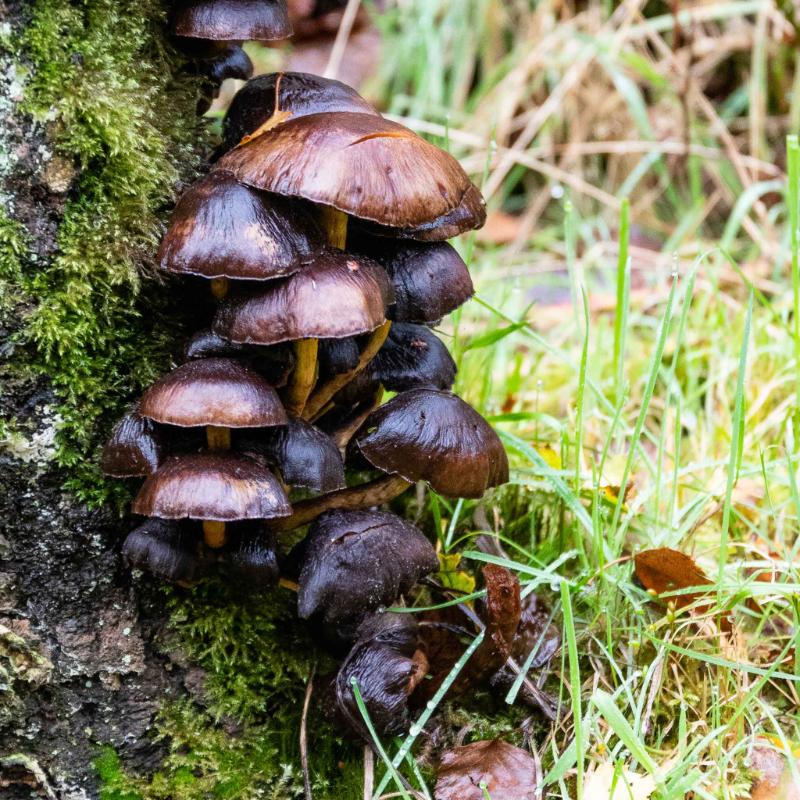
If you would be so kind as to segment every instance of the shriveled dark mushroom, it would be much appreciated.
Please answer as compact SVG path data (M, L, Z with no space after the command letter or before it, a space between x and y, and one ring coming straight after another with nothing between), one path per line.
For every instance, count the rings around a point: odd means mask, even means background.
M408 591L422 577L439 569L439 563L435 550L419 529L393 514L373 511L330 511L318 518L310 530L305 546L305 555L299 581L298 608L301 618L307 619L318 614L326 625L337 626L393 602Z
M326 493L340 489L346 485L345 480L344 464L338 448L331 438L308 422L299 418L293 418L285 425L247 433L237 438L237 449L245 453L261 457L280 472L284 482L291 486L307 488L314 491Z
M215 452L170 457L153 475L147 478L133 502L133 513L165 519L196 519L202 521L206 543L211 547L218 548L225 544L225 523L248 519L271 519L287 516L291 513L291 507L284 491L279 482L267 468L246 457L225 452Z
M425 387L446 390L452 389L457 370L455 362L442 341L426 327L419 325L394 323L385 343L368 368L369 374L388 390L400 392Z
M358 365L360 357L360 349L357 337L349 337L345 338L321 340L319 344L318 357L319 376L329 378L335 375L351 372Z
M149 475L157 469L163 457L163 438L152 420L148 419L137 412L133 411L123 416L116 425L103 451L101 459L101 468L106 475L122 478Z
M236 532L225 553L226 560L231 570L247 584L248 588L267 588L277 584L280 576L277 551L277 542L274 534L262 529L260 525L256 524L252 526L241 528Z
M159 519L149 519L129 533L125 540L122 550L123 557L128 565L146 571L159 578L184 585L188 585L195 582L207 574L211 561L202 551L202 546L193 534L176 521Z
M474 288L466 264L454 248L447 243L389 242L384 239L372 239L362 238L353 248L358 252L363 252L380 263L390 276L395 290L395 303L390 312L391 319L400 322L434 324L456 309L474 295Z
M287 38L292 32L285 0L179 0L174 4L170 17L171 27L175 36L218 41L240 41L251 40L268 41Z
M408 698L425 675L428 667L418 647L417 624L411 614L384 614L368 616L359 628L357 641L340 668L335 681L337 708L341 719L351 732L371 743L371 738L358 707L353 687L355 680L370 718L379 735L400 734L409 728Z
M295 200L274 195L270 196L240 184L230 173L215 170L193 185L180 199L173 213L170 226L160 246L158 258L161 269L176 273L193 275L216 280L212 287L217 295L223 294L227 286L218 282L229 279L264 281L287 276L299 270L322 250L326 239L317 222L306 206Z
M307 73L291 72L282 72L258 76L252 79L236 94L229 107L223 125L225 150L230 150L270 121L282 122L311 114L330 112L346 112L379 115L377 111L353 89L342 82Z
M245 51L237 44L230 44L211 61L205 67L204 71L212 82L217 85L221 84L225 79L247 80L253 75L253 63Z

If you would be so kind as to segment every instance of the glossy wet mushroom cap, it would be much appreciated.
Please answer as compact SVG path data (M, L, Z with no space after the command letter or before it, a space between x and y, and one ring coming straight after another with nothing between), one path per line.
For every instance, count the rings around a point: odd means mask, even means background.
M140 402L140 414L158 422L184 427L211 426L235 428L263 427L286 424L288 419L275 389L256 373L231 359L210 358L187 362L161 378L145 392Z
M396 323L392 326L386 341L367 369L374 380L383 384L386 389L399 392L425 387L446 390L451 389L454 383L457 369L455 362L444 344L429 328L419 325Z
M289 516L291 509L286 494L274 475L265 467L246 457L229 453L215 452L170 457L153 475L147 478L132 505L132 513L167 519L191 518L201 520L228 522L247 519L268 519Z
M335 626L391 603L407 592L422 577L439 569L439 563L434 548L418 528L393 514L371 511L349 511L338 510L325 513L312 524L305 547L305 555L299 581L298 608L300 617L306 619L317 615L321 616L325 624Z
M135 412L130 412L122 417L114 428L110 437L104 448L101 459L101 470L107 475L120 478L144 476L155 472L162 460L164 451L163 439L154 422Z
M312 114L335 112L360 113L380 116L378 112L353 89L339 81L301 72L281 72L256 76L237 92L230 105L223 124L224 149L229 150L238 145L245 136L251 135L277 112L287 115L286 119L294 119Z
M289 38L292 32L285 0L180 0L174 4L170 17L171 29L176 36L210 40L237 41L253 40L266 41Z
M232 537L233 541L227 546L225 557L231 571L245 582L249 588L257 589L270 587L276 585L280 576L277 551L277 541L274 533L264 530L257 524L237 530Z
M203 71L211 81L220 85L225 79L246 80L253 75L253 63L245 51L237 44L232 44L212 60L203 65Z
M477 191L460 165L451 155L429 143L403 126L376 116L360 113L329 113L310 115L291 120L231 151L219 161L219 167L230 170L243 183L278 194L299 197L337 209L352 216L390 226L403 228L424 225L452 212Z
M326 251L307 267L283 281L268 284L256 292L233 294L222 301L212 326L214 332L234 342L269 345L306 338L340 338L372 331L385 322L385 312L392 299L391 287L387 276L381 267L368 259L351 256L338 251Z
M292 274L309 262L322 250L325 238L315 218L302 202L288 198L264 194L241 184L229 173L215 169L188 189L178 201L158 254L159 267L166 271L213 279L222 277L244 280L271 280Z
M392 321L434 324L459 307L474 295L474 287L465 262L451 245L444 243L390 242L384 239L371 238L358 240L352 249L357 252L362 252L380 263L389 275L395 290L395 303L390 312Z
M348 338L322 340L319 345L318 358L319 373L322 378L349 372L357 367L359 362L360 354L359 342L357 337L346 337Z
M336 698L340 718L352 732L368 741L372 741L356 702L352 684L355 679L371 721L379 735L400 734L407 730L410 724L408 698L423 676L427 665L416 658L418 651L417 624L412 615L383 613L367 617L359 628L357 641L341 666L335 681Z
M345 487L344 465L340 452L330 437L310 423L300 418L293 418L285 425L247 433L236 438L236 448L242 452L262 458L269 464L279 470L285 483L291 486L307 488L314 491L326 493Z
M377 469L400 476L410 481L424 480L437 492L448 497L481 498L488 488L502 484L508 480L508 462L505 450L497 434L477 412L457 396L433 389L415 389L400 394L371 414L354 440L355 447Z
M122 548L122 554L125 561L130 567L140 569L162 579L174 582L191 583L201 578L207 573L210 561L203 553L199 537L176 522L168 520L149 519L128 534Z

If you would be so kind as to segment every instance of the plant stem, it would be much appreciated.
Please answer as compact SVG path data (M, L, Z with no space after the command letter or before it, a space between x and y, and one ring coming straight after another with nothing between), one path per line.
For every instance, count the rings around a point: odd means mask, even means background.
M290 516L270 522L270 527L274 530L282 531L295 529L311 522L326 511L336 509L356 510L383 504L397 497L413 485L402 477L394 475L385 475L373 481L293 504L294 512Z
M286 408L289 414L297 416L302 413L316 380L318 345L318 339L304 339L294 342L294 347L296 363L288 391L286 403Z
M212 549L218 549L224 546L227 540L226 522L206 520L202 522L205 544ZM226 451L231 449L231 429L226 427L206 426L206 435L208 446L211 451Z
M218 278L215 278L210 281L210 286L211 292L215 299L220 300L224 298L228 294L230 283L229 279L225 277Z

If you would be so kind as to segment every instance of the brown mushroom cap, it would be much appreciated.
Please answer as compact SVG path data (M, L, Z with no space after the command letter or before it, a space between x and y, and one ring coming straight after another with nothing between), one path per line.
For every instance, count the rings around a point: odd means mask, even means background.
M370 376L391 391L404 391L422 387L450 390L454 383L457 370L457 366L443 342L428 328L424 326L404 323L394 323L386 341L379 352L366 369Z
M451 155L429 143L404 126L373 115L358 113L329 113L310 115L291 120L231 151L220 160L219 167L230 170L243 183L278 194L301 197L319 204L332 206L352 216L399 228L420 226L452 212L460 206L466 197L477 191L460 165Z
M401 393L371 414L355 439L355 445L363 456L376 468L412 481L425 480L436 492L449 497L481 498L487 489L507 481L509 468L506 452L497 434L473 408L455 395L437 390L422 388Z
M361 113L380 116L378 112L352 88L339 81L307 73L293 72L280 72L255 77L237 92L230 105L223 124L224 134L223 149L228 150L238 145L245 136L252 134L278 111L289 114L289 120L312 114L334 112Z
M448 243L389 242L385 239L367 239L358 242L352 249L358 252L363 252L381 264L390 276L395 290L395 303L389 314L391 319L401 322L434 324L456 309L473 296L474 288L467 266L456 250Z
M246 519L267 519L288 516L292 511L284 491L274 475L267 469L251 459L229 453L215 452L175 456L166 461L157 472L147 478L132 505L132 513L167 519L187 518L227 522Z
M292 35L286 0L179 0L171 12L171 24L173 32L176 36L211 40L238 41L250 40L267 41L286 38Z
M161 378L146 391L140 402L140 414L158 422L184 427L213 426L232 428L265 427L286 424L288 419L276 392L266 381L253 371L230 359L210 358L187 362Z
M385 310L392 298L388 277L381 267L368 259L351 256L338 251L326 251L306 268L282 281L268 284L260 292L228 296L221 304L212 326L214 332L233 342L269 345L306 338L341 338L371 331L385 322Z
M269 280L285 276L295 272L322 250L325 240L323 233L310 211L299 201L274 195L269 196L240 184L230 173L215 170L196 183L180 198L172 215L170 226L161 244L158 255L160 268L167 271L210 278L228 277L232 279Z
M122 554L125 561L129 566L146 571L157 577L174 582L193 582L204 576L208 571L210 560L204 553L197 536L186 530L178 523L170 520L148 519L128 534L122 548Z
M120 478L144 476L156 471L163 455L163 441L153 421L142 416L135 411L123 416L116 425L103 451L101 459L101 469L107 475Z

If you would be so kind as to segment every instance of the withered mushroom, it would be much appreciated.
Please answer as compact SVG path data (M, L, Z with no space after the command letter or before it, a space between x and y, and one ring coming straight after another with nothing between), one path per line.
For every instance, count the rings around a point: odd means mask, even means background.
M251 40L268 41L287 38L292 32L285 0L177 0L171 12L171 27L175 36L218 41L240 41Z
M217 549L225 544L226 538L225 523L249 519L272 519L290 515L291 509L287 497L279 482L268 469L249 458L226 452L213 452L170 457L154 474L147 478L133 502L132 511L143 516L167 519L196 519L202 521L206 544Z
M279 470L284 481L290 486L306 488L319 492L326 493L340 489L346 485L343 459L334 441L322 431L301 418L293 418L285 425L248 433L237 439L237 448L247 454L262 458L273 467Z
M377 111L353 89L342 82L307 73L291 72L282 72L258 76L252 79L236 94L229 107L224 120L224 149L228 151L267 124L271 128L287 120L318 113L331 112L346 112L379 115Z
M456 365L445 345L434 333L424 326L400 323L394 323L385 343L369 366L369 374L388 390L401 392L416 388L426 387L447 390L452 388L457 370Z
M408 698L425 675L428 667L418 645L417 624L412 615L383 613L367 617L358 629L358 639L340 668L335 681L337 709L342 720L353 732L369 743L371 738L357 704L353 687L355 681L375 729L381 735L400 734L410 725Z
M175 273L193 275L216 280L212 286L217 296L224 294L228 286L221 281L229 279L264 281L283 277L299 270L320 252L325 242L324 235L312 214L298 201L278 196L269 196L238 183L230 173L215 170L197 182L181 197L172 215L170 226L160 246L158 258L161 269Z
M330 511L318 518L310 530L305 546L305 556L299 580L298 607L300 617L306 619L319 614L325 624L335 626L391 603L404 594L422 577L439 569L439 563L435 550L419 529L393 514L373 511Z
M128 534L122 549L123 557L128 565L148 572L159 578L184 585L195 582L207 573L210 559L202 553L202 547L192 533L184 529L180 523L171 520L149 519Z
M135 477L147 475L155 471L163 457L163 438L153 421L134 411L123 416L114 428L110 437L104 448L101 459L101 469L107 475L115 477Z
M257 523L254 527L238 530L226 552L226 559L231 570L251 588L266 588L277 584L280 576L276 538L274 534L262 529Z

